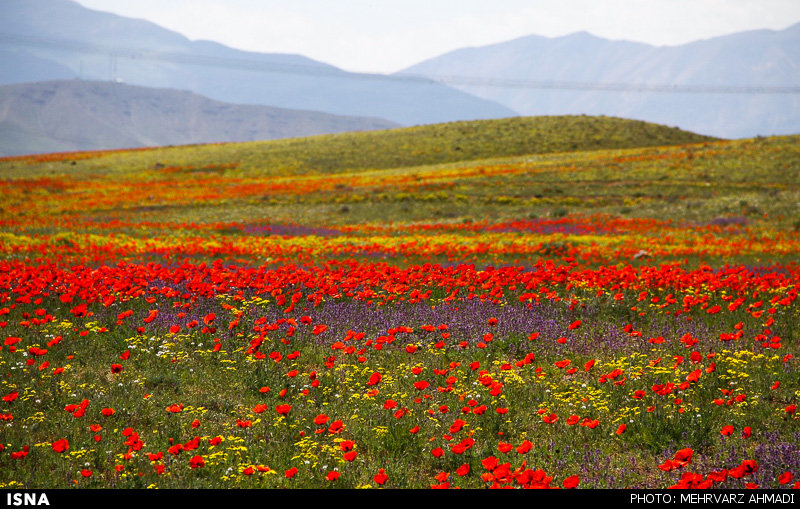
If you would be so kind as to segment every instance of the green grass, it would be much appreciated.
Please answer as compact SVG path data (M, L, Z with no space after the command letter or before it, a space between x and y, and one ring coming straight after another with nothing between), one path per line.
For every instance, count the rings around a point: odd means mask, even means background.
M400 168L530 154L560 153L587 150L657 146L696 143L715 139L674 128L638 121L618 118L583 116L547 116L543 117L520 117L429 125L380 131L350 133L258 142L172 147L114 153L102 158L67 160L33 167L17 162L0 162L0 174L13 177L67 173L75 175L90 175L101 170L105 174L172 166L200 168L230 164L238 164L238 169L225 171L225 175L286 175L339 173L354 170Z

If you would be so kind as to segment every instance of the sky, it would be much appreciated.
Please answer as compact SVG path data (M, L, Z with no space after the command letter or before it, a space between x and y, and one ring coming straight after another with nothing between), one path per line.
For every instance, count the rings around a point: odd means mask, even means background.
M609 39L635 41L658 45L677 45L701 39L754 29L783 29L800 21L800 0L76 0L82 5L89 8L147 20L196 40L212 40L239 49L268 53L296 53L354 72L391 73L458 48L487 45L530 35L553 37L584 31Z

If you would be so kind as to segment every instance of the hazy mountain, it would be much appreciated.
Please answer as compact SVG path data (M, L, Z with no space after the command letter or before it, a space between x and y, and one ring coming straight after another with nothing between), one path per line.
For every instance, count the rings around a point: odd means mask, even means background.
M299 55L254 53L236 50L210 41L193 41L152 23L88 9L70 0L1 0L2 25L0 32L0 84L78 77L89 80L121 81L144 86L190 90L214 99L234 103L258 104L341 114L384 118L407 125L448 121L513 116L515 112L498 104L428 80L388 78L384 76L350 73Z
M399 125L382 119L340 116L319 112L283 109L265 106L229 104L209 99L191 92L141 87L118 83L71 80L0 86L0 155L16 155L33 153L122 148L232 141L249 141L314 135L318 134L393 128Z
M452 85L472 94L497 101L525 115L578 114L601 114L646 120L710 135L729 137L800 133L800 93L765 94L629 91L607 91L592 89L591 84L623 84L628 86L667 85L716 87L730 91L730 87L745 86L800 87L800 23L782 31L756 30L675 46L658 47L645 44L603 39L584 32L556 38L530 36L484 47L460 49L413 66L399 73L429 76L454 76L479 78L475 80L451 81ZM512 86L492 86L490 79L506 81L519 80ZM541 88L542 83L554 84L555 88ZM562 89L565 83L574 89Z

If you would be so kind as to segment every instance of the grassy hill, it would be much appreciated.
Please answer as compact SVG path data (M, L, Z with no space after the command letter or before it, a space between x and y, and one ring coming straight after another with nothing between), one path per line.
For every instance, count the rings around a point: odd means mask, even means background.
M237 170L228 175L287 175L340 173L355 170L400 168L502 157L595 150L673 145L711 141L716 139L670 127L620 118L580 116L549 116L545 117L515 117L503 119L448 123L366 132L346 133L260 142L237 143L187 147L181 146L105 155L101 158L83 157L69 171L73 174L100 172L124 172L156 166L176 166L236 165ZM13 163L0 166L5 175L13 170ZM24 174L29 175L37 168L26 165ZM57 165L46 169L59 171L61 167Z

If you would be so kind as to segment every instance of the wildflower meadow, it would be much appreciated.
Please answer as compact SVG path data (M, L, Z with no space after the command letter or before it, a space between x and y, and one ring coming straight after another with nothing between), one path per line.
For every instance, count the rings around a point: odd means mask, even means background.
M366 488L379 489L576 488L755 488L800 488L800 144L797 136L722 141L640 122L586 116L476 122L257 143L41 155L0 159L0 487L7 489L104 488Z

